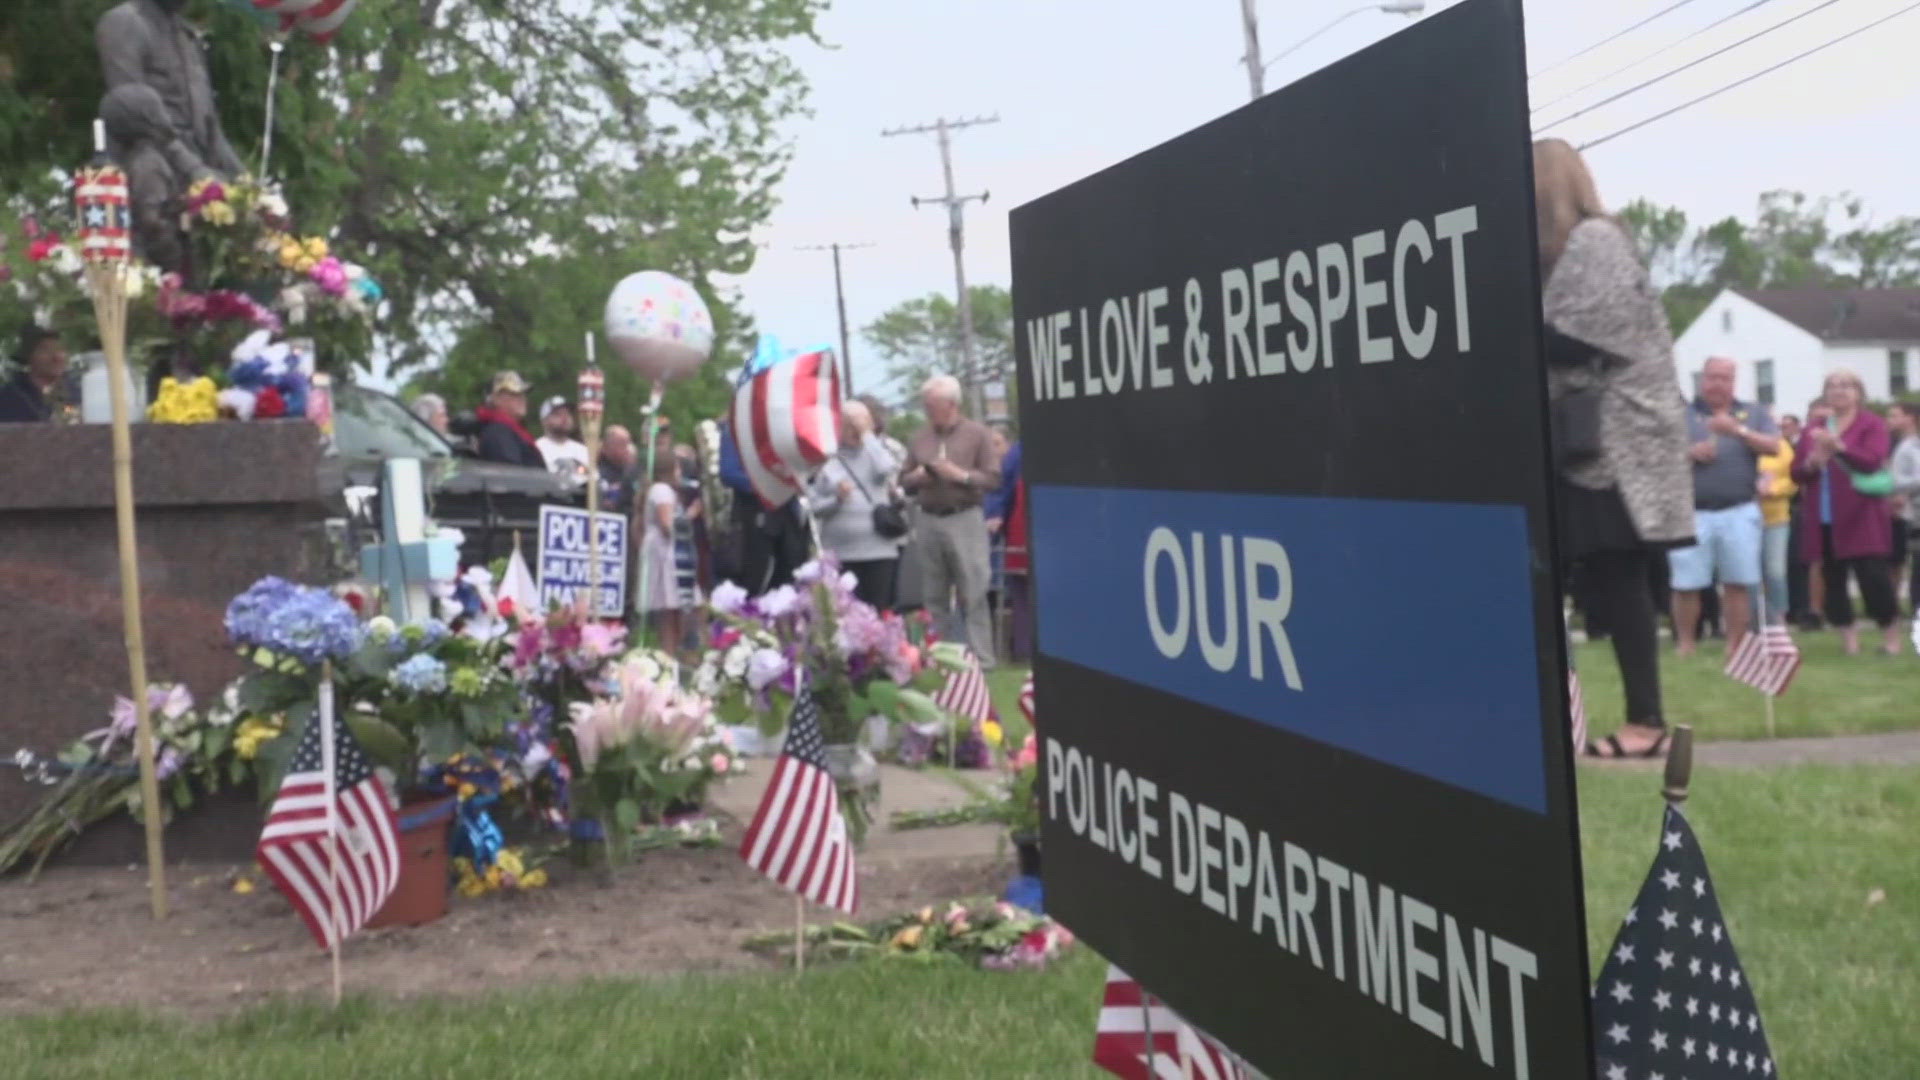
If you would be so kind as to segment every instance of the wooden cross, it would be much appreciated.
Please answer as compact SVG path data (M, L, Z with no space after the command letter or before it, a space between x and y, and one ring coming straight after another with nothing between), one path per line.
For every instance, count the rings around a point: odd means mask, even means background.
M364 546L361 552L361 575L382 585L387 613L400 624L434 617L427 586L430 581L454 578L458 571L458 549L450 538L425 536L426 518L420 460L395 457L384 462L382 500L383 528L381 542Z

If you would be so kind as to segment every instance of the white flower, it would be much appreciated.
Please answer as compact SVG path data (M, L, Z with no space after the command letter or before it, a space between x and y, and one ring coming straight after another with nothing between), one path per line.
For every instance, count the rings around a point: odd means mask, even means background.
M819 581L823 575L824 567L818 559L805 563L794 572L794 582L802 586L811 585Z
M166 720L177 721L193 707L193 697L185 684L175 683L170 686L158 710Z
M68 244L60 244L53 247L49 254L50 265L58 272L64 274L79 274L85 268L81 258Z
M681 760L680 767L686 771L697 771L701 768L703 763L697 755L689 755Z
M23 769L30 768L33 764L35 760L35 756L30 750L23 748L15 752L13 759L15 765Z
M259 196L258 204L261 210L268 216L284 220L289 214L289 208L287 203L277 190L270 189L262 192Z
M742 640L731 647L724 658L722 667L727 679L738 680L744 677L752 652L752 647Z
M697 669L693 678L693 690L702 696L714 697L721 689L720 674L716 665L710 660Z
M398 631L397 626L393 619L385 615L378 615L368 621L367 628L367 635L377 642L382 642L392 639Z
M713 610L722 614L733 615L738 614L748 599L748 595L745 589L732 582L723 582L715 586L710 598L710 605Z
M749 685L756 692L761 691L768 685L786 674L789 666L785 657L778 651L771 649L761 649L754 652L747 665L746 677Z
M661 762L659 767L661 772L666 773L671 773L679 771L679 763L673 759L666 759Z
M799 594L792 585L783 585L764 595L760 602L761 609L766 615L776 618L784 616L792 612L799 603Z

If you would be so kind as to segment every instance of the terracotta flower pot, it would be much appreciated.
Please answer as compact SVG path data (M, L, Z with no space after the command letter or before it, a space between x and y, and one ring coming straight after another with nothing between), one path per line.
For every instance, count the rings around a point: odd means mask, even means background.
M400 875L395 891L367 923L368 928L424 925L446 915L450 893L449 836L457 801L455 796L443 795L410 801L405 799L396 817L400 855Z

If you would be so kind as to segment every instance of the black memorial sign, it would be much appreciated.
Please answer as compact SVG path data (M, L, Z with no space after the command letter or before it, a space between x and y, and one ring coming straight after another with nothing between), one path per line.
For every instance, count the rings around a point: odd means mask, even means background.
M1014 211L1012 243L1018 360L1032 519L1049 909L1171 1005L1266 1070L1289 1077L1557 1078L1587 1075L1587 975L1550 517L1525 72L1519 0L1466 0L1383 43L1209 125Z

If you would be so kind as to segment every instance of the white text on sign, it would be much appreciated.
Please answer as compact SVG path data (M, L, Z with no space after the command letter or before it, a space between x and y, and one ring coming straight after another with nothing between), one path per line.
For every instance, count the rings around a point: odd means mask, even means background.
M1209 383L1219 376L1230 379L1323 371L1343 363L1370 364L1428 357L1439 344L1443 323L1451 325L1451 350L1457 355L1471 351L1467 238L1479 228L1478 208L1467 206L1347 238L1221 270L1212 298L1200 278L1189 278L1182 287L1178 313L1167 286L1104 300L1097 308L1068 309L1026 321L1034 400L1044 401ZM1422 294L1452 299L1449 305L1416 304L1408 282L1416 275L1445 276L1445 288L1429 286Z
M1160 654L1176 660L1196 641L1208 667L1223 674L1235 668L1244 652L1249 677L1264 681L1269 650L1276 657L1286 687L1299 692L1304 684L1285 625L1293 600L1293 568L1282 544L1266 537L1221 535L1215 538L1194 530L1185 546L1173 529L1161 525L1149 534L1144 551L1143 587L1148 629ZM1161 594L1161 569L1170 570L1171 586L1168 597ZM1220 630L1216 635L1211 608L1218 589ZM1217 559L1209 559L1209 550L1217 550ZM1244 611L1244 651L1241 646Z
M1284 950L1429 1033L1518 1080L1529 1080L1527 986L1539 978L1537 954L1482 928L1471 926L1419 898L1244 823L1240 818L1048 738L1046 742L1046 816L1092 843L1244 929L1260 942ZM1497 1007L1496 993L1505 996L1505 1017Z

